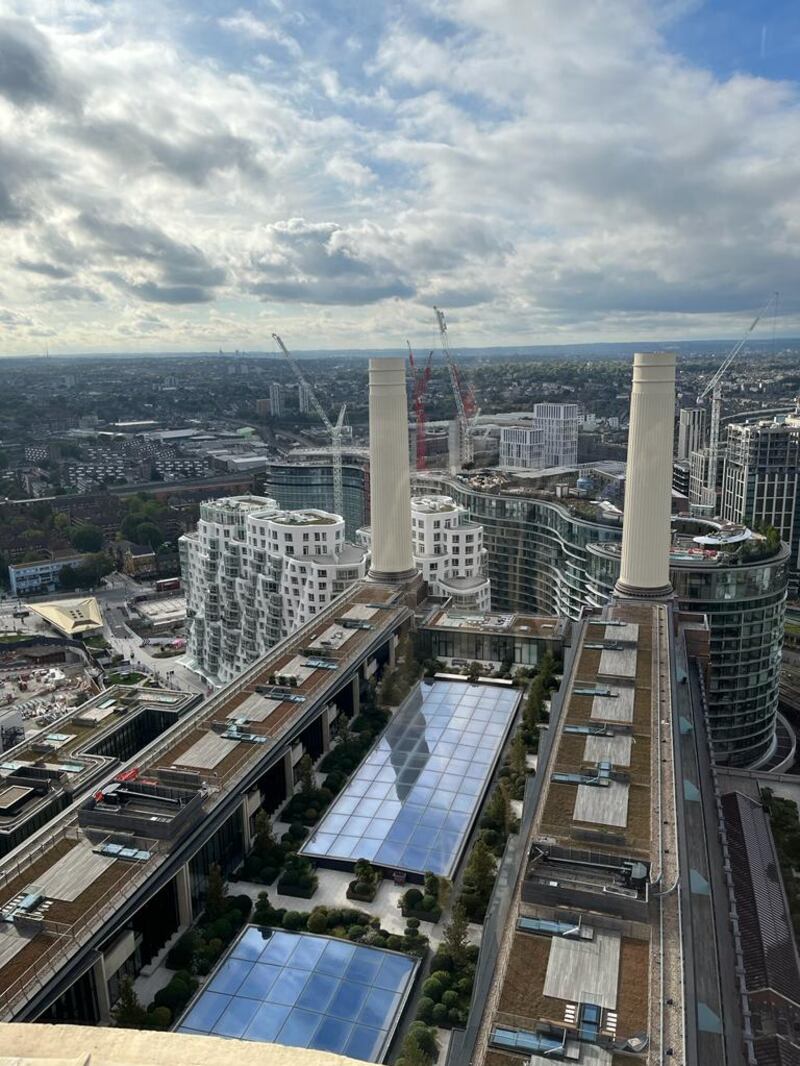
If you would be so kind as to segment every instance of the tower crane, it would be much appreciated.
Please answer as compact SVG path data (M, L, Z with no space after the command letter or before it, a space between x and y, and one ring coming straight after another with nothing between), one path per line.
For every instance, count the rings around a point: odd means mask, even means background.
M697 402L701 403L711 393L711 410L708 451L708 463L706 471L706 482L704 488L704 503L710 505L716 504L716 483L720 449L720 430L723 381L727 371L736 357L744 347L758 324L774 303L777 312L779 294L775 292L768 298L740 339L733 347L697 398Z
M427 470L427 443L425 431L426 414L425 409L425 395L432 371L432 362L433 350L429 354L427 364L421 369L416 365L410 343L407 339L407 344L409 355L409 362L413 384L412 400L415 412L416 426L416 470Z
M330 421L313 388L304 375L300 366L277 333L273 333L272 336L291 366L300 385L305 388L313 407L331 437L333 481L333 501L335 514L344 516L343 474L342 469L342 434L347 404L343 404L340 410L335 424Z
M462 467L472 463L474 458L474 453L472 435L473 423L479 413L473 393L469 390L464 394L458 368L450 350L445 315L441 309L433 307L438 324L442 349L448 369L452 389L456 405L457 417L460 433L460 457Z

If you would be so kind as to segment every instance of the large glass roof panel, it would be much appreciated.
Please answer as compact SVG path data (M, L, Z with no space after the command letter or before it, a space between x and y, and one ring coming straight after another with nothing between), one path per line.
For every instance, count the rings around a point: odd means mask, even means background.
M247 926L178 1023L177 1031L281 1044L340 1053L379 1063L388 1049L420 961L400 953L311 934Z
M418 697L401 708L300 851L312 859L350 861L361 858L411 873L433 872L447 877L453 874L519 704L520 693L514 689L452 681L437 681L422 685Z

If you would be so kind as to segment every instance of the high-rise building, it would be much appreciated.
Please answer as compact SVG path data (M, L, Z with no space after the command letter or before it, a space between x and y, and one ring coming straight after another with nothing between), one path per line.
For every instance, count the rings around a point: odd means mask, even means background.
M300 413L310 413L312 409L311 393L309 388L302 383L298 383L298 408Z
M768 758L775 748L781 654L788 574L788 548L769 544L743 527L727 528L720 522L674 518L668 575L683 610L706 613L710 627L709 715L717 760L735 765L752 765ZM587 607L598 608L608 603L620 574L620 546L623 524L621 511L576 496L557 499L554 494L513 483L489 484L480 474L469 480L430 473L415 476L414 491L449 495L483 526L494 609L559 615L578 620Z
M270 384L269 394L270 406L270 412L273 417L282 417L284 410L284 389L282 384L278 382L274 382Z
M451 598L453 607L466 611L483 613L491 609L491 584L486 574L486 552L483 542L483 527L469 520L468 512L449 496L429 495L411 497L411 518L412 550L415 566L428 584L431 596ZM358 541L366 547L371 548L371 530L363 527L358 534Z
M333 469L331 448L316 448L296 449L284 458L267 461L267 469L265 490L284 509L317 508L328 511L334 511ZM343 512L346 540L355 541L357 530L370 522L370 496L369 457L366 449L346 448L342 454L343 494Z
M534 404L534 427L542 429L542 462L544 467L573 466L577 464L578 445L579 405L572 403L555 403L545 402Z
M687 462L692 452L700 449L704 446L706 418L706 411L703 407L681 408L679 415L677 458L679 462Z
M722 517L731 521L775 528L790 549L790 585L796 593L800 573L800 412L791 416L753 422L731 424L728 428L726 460L724 467L721 506Z
M366 572L367 551L345 541L344 521L338 516L316 509L284 511L270 498L249 496L229 498L203 503L197 530L180 538L181 569L186 591L188 652L200 672L214 682L230 681L255 659L324 609L331 600Z
M499 464L502 468L515 469L543 469L543 450L544 430L540 427L521 426L503 426L500 430L500 445Z

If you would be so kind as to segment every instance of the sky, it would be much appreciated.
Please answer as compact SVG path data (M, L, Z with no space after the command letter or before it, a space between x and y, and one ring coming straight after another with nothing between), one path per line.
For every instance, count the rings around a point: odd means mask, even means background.
M772 292L780 291L779 335L800 336L800 6L793 0L222 0L0 0L0 354L265 349L275 330L295 349L430 347L435 341L434 303L446 309L453 346L564 344L593 341L736 337Z

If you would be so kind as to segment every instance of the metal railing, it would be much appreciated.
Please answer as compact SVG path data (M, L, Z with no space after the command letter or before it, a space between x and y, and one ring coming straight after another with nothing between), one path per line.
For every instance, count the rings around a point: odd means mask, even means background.
M30 998L32 987L42 988L58 967L72 951L77 951L119 909L120 901L128 898L153 871L154 865L160 865L166 856L155 845L151 850L151 859L137 867L126 864L113 884L96 900L83 910L79 918L70 923L44 918L37 924L42 931L32 937L30 942L34 942L41 936L52 938L52 948L45 951L20 974L0 989L0 1018L7 1021L13 1017L14 1008L20 1000Z

